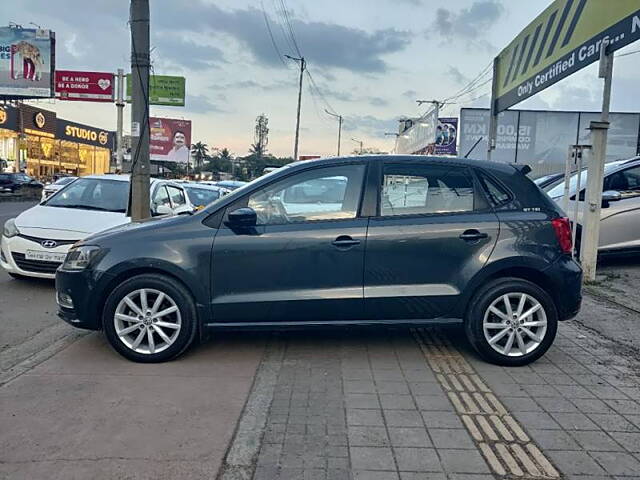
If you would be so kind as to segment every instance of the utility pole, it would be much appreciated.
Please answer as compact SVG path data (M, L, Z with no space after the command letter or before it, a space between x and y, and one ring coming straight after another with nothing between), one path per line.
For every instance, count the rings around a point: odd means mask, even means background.
M149 24L149 0L131 0L130 7L131 42L132 112L131 116L132 156L132 162L130 204L130 211L132 222L150 217L150 194L149 119L149 79L150 57L149 47L150 43Z
M600 54L599 77L604 79L602 111L600 121L592 121L590 125L593 154L588 166L586 194L583 209L583 222L580 258L584 273L584 281L595 281L597 262L597 255L599 242L603 181L609 123L609 115L614 56L612 52L606 53L610 42L606 40L601 45ZM576 191L576 201L579 201L579 185Z
M306 65L304 57L299 58L286 55L284 56L295 61L300 62L300 68L299 89L298 96L297 113L296 130L295 134L294 155L294 162L298 159L299 132L300 124L301 100L303 76Z
M331 112L326 109L325 108L325 112L329 115L338 118L339 122L338 137L337 156L340 156L341 138L341 133L343 118L342 116Z
M124 101L124 73L123 69L118 69L116 80L116 96L117 118L116 152L116 170L122 173L123 165L123 158L124 154L123 147L123 112L125 104Z
M352 141L359 144L359 155L362 155L363 153L363 141L353 138L351 138Z

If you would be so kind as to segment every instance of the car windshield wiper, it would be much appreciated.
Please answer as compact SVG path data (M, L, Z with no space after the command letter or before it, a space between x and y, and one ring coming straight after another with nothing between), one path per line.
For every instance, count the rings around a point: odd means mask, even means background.
M69 205L47 205L47 206L64 208L77 209L91 210L98 211L103 211L121 213L123 213L127 210L123 209L110 209L102 207L94 206L90 205L74 204Z

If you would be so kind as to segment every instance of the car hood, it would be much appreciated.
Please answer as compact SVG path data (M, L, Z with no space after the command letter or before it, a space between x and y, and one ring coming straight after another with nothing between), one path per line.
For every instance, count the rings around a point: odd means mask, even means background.
M130 218L123 213L75 209L37 205L21 213L15 220L16 225L21 231L26 230L54 230L64 232L64 231L84 234L84 236L94 233L119 225L130 222Z
M162 215L164 216L151 217L143 220L117 225L105 230L99 232L84 239L84 243L94 243L99 245L104 241L114 237L119 237L123 235L130 235L135 232L143 232L150 231L153 235L157 235L162 228L171 226L176 223L192 221L192 215Z

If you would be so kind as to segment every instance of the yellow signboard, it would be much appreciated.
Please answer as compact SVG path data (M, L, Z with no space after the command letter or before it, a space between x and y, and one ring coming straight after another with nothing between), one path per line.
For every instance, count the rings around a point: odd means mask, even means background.
M607 39L609 43L608 52L617 50L640 38L640 0L555 0L500 53L494 61L493 107L496 114L548 87L599 59L601 45Z

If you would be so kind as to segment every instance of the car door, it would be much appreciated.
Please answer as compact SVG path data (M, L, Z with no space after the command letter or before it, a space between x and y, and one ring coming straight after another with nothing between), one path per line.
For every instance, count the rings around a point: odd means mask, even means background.
M604 205L601 211L601 222L599 248L605 250L628 249L640 249L640 164L608 175L605 179L603 189L605 191L616 191L620 193L620 200L611 201Z
M489 208L470 169L453 163L388 161L382 166L379 201L379 215L370 219L367 240L364 280L365 313L368 318L383 319L423 319L450 316L469 279L480 270L491 254L499 232L499 219Z
M175 185L166 185L167 190L171 201L171 207L174 214L185 213L183 212L193 211L193 208L188 200L184 189Z
M223 223L215 238L213 249L211 297L213 322L288 322L359 319L363 313L363 272L367 219L359 215L360 202L366 166L362 161L329 166L314 167L293 173L247 194L227 208L227 214L236 209L247 206L256 211L257 225L251 228L233 229Z

